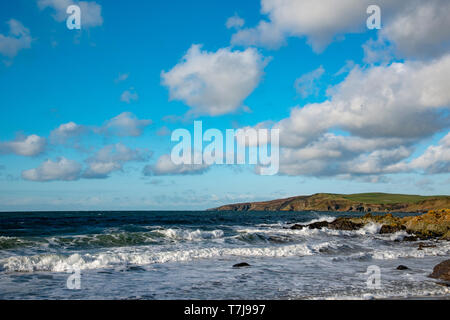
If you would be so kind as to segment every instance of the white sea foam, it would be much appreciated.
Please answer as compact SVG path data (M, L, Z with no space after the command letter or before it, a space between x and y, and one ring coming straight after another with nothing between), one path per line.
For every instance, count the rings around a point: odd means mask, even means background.
M381 224L371 222L371 223L366 224L363 228L360 229L355 231L356 234L363 235L371 235L378 234L382 226Z
M159 230L154 230L157 232L168 238L176 240L181 240L196 241L208 239L215 239L220 238L224 236L224 232L221 230L206 231L202 231L198 229L194 231L183 229L163 229Z
M440 244L433 248L423 248L422 250L418 250L416 247L410 248L403 248L383 250L377 249L373 251L372 255L373 259L386 260L390 259L407 258L423 258L429 256L444 256L450 254L450 243L446 242Z
M324 242L315 244L302 244L278 246L262 247L220 248L215 247L211 248L165 251L152 251L151 247L116 250L109 250L101 253L93 254L73 254L68 256L52 254L28 256L14 256L0 260L0 266L7 271L12 272L25 272L44 271L63 272L71 268L76 267L80 269L93 269L113 267L113 266L130 264L135 265L145 265L159 263L191 261L191 260L238 256L243 257L273 257L271 258L298 256L306 256L320 253L324 248L337 248L340 246L335 242Z
M335 219L336 221L336 217L328 216L321 216L321 217L314 219L311 220L307 222L301 223L299 224L305 225L318 222L322 222L324 221L329 222L329 223L334 221Z

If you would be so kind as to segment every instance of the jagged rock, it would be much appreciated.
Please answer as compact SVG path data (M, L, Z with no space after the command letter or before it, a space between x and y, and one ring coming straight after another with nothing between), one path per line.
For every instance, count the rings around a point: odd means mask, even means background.
M234 263L233 268L247 267L251 267L250 266L248 263L244 262L241 263L235 264Z
M437 279L445 280L446 281L450 281L450 259L442 262L435 266L432 273L429 276L429 277Z
M399 225L382 225L379 232L381 234L394 233L399 231L407 229L406 228L406 227Z
M406 266L404 265L400 265L395 269L400 270L405 270L410 269Z
M324 227L328 227L329 223L326 221L322 221L318 222L312 223L308 225L307 226L311 229L322 229Z
M345 218L339 218L330 223L328 223L328 227L331 229L340 230L357 230L363 227L365 225L361 223L356 223L349 220Z

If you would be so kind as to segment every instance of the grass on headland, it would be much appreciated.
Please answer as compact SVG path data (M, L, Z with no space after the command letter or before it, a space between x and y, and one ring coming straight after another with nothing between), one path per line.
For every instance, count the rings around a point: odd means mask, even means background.
M424 200L429 200L434 199L445 198L445 196L423 196L417 195L397 194L375 193L362 193L360 194L342 195L341 197L345 199L354 201L359 202L373 204L381 204L404 203L417 203Z

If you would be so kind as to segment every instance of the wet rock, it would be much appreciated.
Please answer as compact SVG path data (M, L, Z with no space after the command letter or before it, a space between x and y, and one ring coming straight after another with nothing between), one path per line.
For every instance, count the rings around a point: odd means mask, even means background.
M404 265L400 265L395 269L400 270L405 270L410 269L406 266Z
M362 223L356 223L349 220L345 218L339 218L330 223L328 223L328 227L331 229L340 230L357 230L363 227L365 225Z
M418 237L416 236L405 236L403 239L403 241L417 241L418 239Z
M379 232L380 234L384 234L393 233L407 229L403 226L399 225L382 225Z
M450 259L442 262L435 266L432 273L429 276L429 277L442 280L449 281L450 281Z
M247 263L245 262L241 262L243 263L234 264L233 267L234 268L249 267L251 266Z
M307 226L311 229L321 229L325 227L328 227L329 223L326 221L322 221L318 222L312 223L308 225Z
M292 226L291 225L290 229L295 230L300 230L304 228L305 227L307 226L304 225L296 224Z

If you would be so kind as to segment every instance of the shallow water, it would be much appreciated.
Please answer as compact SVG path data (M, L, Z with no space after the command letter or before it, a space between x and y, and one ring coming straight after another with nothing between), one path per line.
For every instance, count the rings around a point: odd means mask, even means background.
M331 221L343 213L284 212L96 212L55 212L51 213L0 213L0 299L261 299L353 299L449 296L449 290L426 277L435 265L450 256L450 242L438 242L434 248L417 249L417 243L400 241L406 234L402 232L389 235L378 235L379 225L373 224L357 231L315 230L289 230L291 224L325 220ZM381 272L380 287L371 289L367 285L369 265L379 267ZM69 289L66 282L75 270L80 272L80 290ZM233 264L245 261L252 266L244 268L232 268ZM401 264L408 266L408 270L400 271L395 268Z

